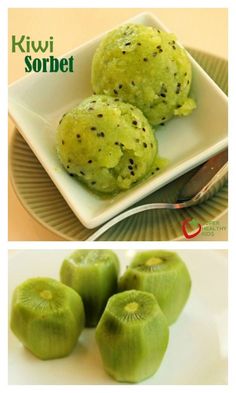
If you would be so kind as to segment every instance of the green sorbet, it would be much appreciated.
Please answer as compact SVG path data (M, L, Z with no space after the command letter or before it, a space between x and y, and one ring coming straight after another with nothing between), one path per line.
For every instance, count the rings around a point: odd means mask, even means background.
M92 65L92 83L93 89L96 94L105 94L120 98L124 101L139 107L152 125L157 125L165 122L174 116L188 116L196 106L194 100L188 97L190 91L192 76L191 64L185 50L176 43L176 39L174 35L154 28L136 24L130 24L122 26L108 34L101 42L94 55Z

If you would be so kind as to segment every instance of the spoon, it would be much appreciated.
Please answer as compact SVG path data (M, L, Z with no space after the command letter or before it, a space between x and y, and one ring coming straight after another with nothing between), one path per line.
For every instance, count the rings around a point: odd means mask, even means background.
M182 189L177 199L176 203L153 203L141 205L130 209L118 215L106 223L102 226L90 236L87 239L87 241L92 241L96 240L110 228L123 220L133 215L146 211L156 209L171 209L176 210L190 207L201 203L207 200L222 188L227 180L228 172L227 151L224 151L210 159L203 165L200 168Z

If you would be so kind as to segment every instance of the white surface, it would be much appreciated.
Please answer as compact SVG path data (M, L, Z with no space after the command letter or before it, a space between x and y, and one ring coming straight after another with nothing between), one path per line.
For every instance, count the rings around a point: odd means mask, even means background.
M199 164L226 147L227 143L227 99L224 94L190 56L193 72L192 94L196 99L198 107L190 117L171 120L158 134L160 155L169 158L169 165L162 173L111 199L102 200L83 187L77 180L70 178L60 164L56 154L55 145L55 131L59 120L63 113L78 103L85 97L91 94L90 77L91 62L94 51L100 41L101 36L72 51L68 56L75 55L75 68L80 72L62 74L32 74L11 85L9 89L9 111L18 128L73 211L84 225L91 228L101 224L137 201ZM131 21L159 27L165 30L164 26L155 18L146 14L129 19Z
M227 280L227 258L222 252L203 250L182 250L178 252L184 259L190 271L192 279L192 291L188 302L180 318L170 329L170 342L164 359L157 373L151 378L143 382L143 384L227 384L227 293L228 289ZM94 337L94 329L84 329L77 346L69 357L62 359L50 361L41 361L36 358L20 344L13 334L9 331L9 384L112 384L116 383L103 370L102 364ZM11 299L14 288L28 277L47 276L57 278L62 259L71 251L33 251L15 252L9 259L9 300ZM116 251L120 258L123 271L136 251L121 251Z

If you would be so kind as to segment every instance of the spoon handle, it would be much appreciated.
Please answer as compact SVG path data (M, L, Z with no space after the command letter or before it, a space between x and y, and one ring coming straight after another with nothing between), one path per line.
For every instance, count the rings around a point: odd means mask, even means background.
M102 226L90 236L87 239L87 241L92 241L96 240L109 229L121 221L129 217L138 213L150 210L157 209L180 209L191 206L192 202L193 201L188 201L190 202L176 203L155 203L147 204L135 207L120 214L115 217Z
M189 200L199 193L204 187L204 186L208 184L222 167L224 167L228 160L228 151L227 149L214 156L204 163L200 168L186 184L182 188L177 198L180 203L186 200Z

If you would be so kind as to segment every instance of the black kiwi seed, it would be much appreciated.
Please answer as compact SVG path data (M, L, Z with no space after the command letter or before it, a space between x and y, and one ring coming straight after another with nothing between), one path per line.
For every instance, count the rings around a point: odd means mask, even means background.
M181 83L179 81L177 84L176 90L176 94L179 94L180 92L181 87Z

